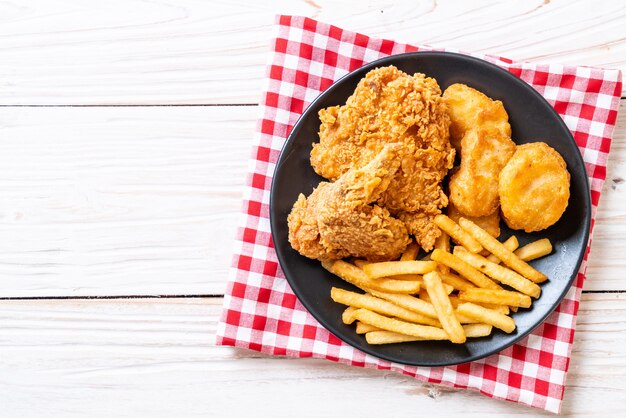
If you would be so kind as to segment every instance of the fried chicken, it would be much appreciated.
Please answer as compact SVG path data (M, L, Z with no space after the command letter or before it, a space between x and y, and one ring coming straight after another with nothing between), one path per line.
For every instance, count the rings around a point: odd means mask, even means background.
M554 149L542 141L518 146L514 154L500 173L498 191L501 202L502 216L508 226L513 229L522 229L526 232L540 231L553 225L561 218L567 207L570 196L570 183L571 177L563 157Z
M396 172L389 186L376 201L379 205L404 222L409 232L425 250L431 250L436 239L441 233L431 220L449 203L440 184L453 164L455 152L449 141L449 119L446 106L441 97L441 91L436 81L419 73L411 76L392 66L372 70L359 83L345 105L326 108L319 112L321 122L319 143L314 144L311 154L311 164L318 174L330 180L335 180L352 168L361 168L370 162L387 143L402 143L400 168Z
M491 215L498 210L500 204L498 193L498 180L501 171L515 152L516 145L509 136L503 134L496 128L475 128L466 132L461 142L461 161L459 169L452 174L449 181L449 200L463 215L474 217L485 217Z
M388 188L400 166L399 153L403 147L399 144L389 144L372 160L363 167L348 170L333 183L321 182L308 198L301 193L288 217L289 241L294 249L307 257L322 260L331 260L352 256L375 261L394 259L400 256L410 241L406 228L403 222L391 216L387 209L371 203L377 201Z
M464 84L457 83L450 86L443 92L443 99L447 105L451 121L450 130L450 141L458 153L461 152L462 144L462 139L466 132L474 128L494 128L500 131L501 135L511 137L511 129L508 119L508 115L502 102L498 100L493 100L481 92Z

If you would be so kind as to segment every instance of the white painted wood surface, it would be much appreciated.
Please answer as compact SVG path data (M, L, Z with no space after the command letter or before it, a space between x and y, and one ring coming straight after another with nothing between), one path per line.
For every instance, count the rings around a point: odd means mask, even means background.
M257 108L230 104L257 103L274 13L300 14L376 36L497 54L517 59L626 69L626 11L619 1L463 1L459 0L385 1L278 0L273 2L201 0L126 1L7 0L0 5L0 298L45 298L25 300L0 300L0 417L147 416L312 416L389 416L410 414L486 416L542 415L526 407L489 399L474 392L443 389L393 373L349 367L326 361L271 358L252 352L215 346L215 327L221 306ZM563 409L567 416L620 416L626 396L626 293L625 261L626 205L626 99L622 103L597 221L585 290L583 298ZM124 295L216 295L212 297L141 299L45 299L54 296L89 297ZM209 104L213 106L163 106L174 104Z
M545 61L626 69L625 9L621 1L530 0L526 1L440 1L430 0L408 1L384 0L377 1L291 0L258 1L254 0L213 1L187 0L165 0L157 2L144 0L86 1L58 0L9 0L0 3L0 104L78 104L257 103L267 55L274 15L278 13L304 15L375 36L384 36L408 42L417 42L495 54L532 61Z
M194 107L17 107L0 108L0 236L12 238L0 240L0 296L153 295L223 294L227 270L232 258L232 249L257 107Z
M509 416L527 414L551 416L523 406L490 399L475 392L454 390L428 385L394 372L384 372L345 366L323 360L288 359L264 356L255 352L214 346L214 334L221 307L221 298L205 299L155 299L99 301L7 301L0 305L0 402L3 410L18 413L4 416L93 417L129 416L169 417L178 416L242 417L403 416L408 414L480 417L493 413ZM626 294L586 294L582 301L563 411L568 416L614 416L622 410L626 392L623 380L626 376Z

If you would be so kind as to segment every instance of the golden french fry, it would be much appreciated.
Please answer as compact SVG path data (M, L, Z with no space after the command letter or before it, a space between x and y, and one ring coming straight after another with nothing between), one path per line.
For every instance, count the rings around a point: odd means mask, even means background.
M356 312L357 308L352 306L348 306L344 311L342 315L342 322L345 324L349 325L355 322L354 313Z
M427 292L436 311L443 328L448 334L452 343L464 343L467 339L458 319L456 318L454 309L443 286L439 272L434 271L424 275L424 282Z
M475 303L475 304L483 307L497 312L502 314L507 315L511 312L509 306L497 304L484 303L480 302L482 303ZM464 303L461 301L459 301L460 303Z
M481 323L477 323L473 324L463 325L463 328L467 337L472 338L482 337L490 335L492 331L492 325Z
M358 309L354 314L356 319L360 321L374 326L381 329L430 340L448 340L448 335L443 329L431 326L415 324L383 316L366 309Z
M366 309L389 316L416 323L437 326L438 322L431 318L406 309L387 301L368 294L361 294L334 287L331 290L331 297L335 302L354 307Z
M355 259L353 260L352 261L354 265L355 265L361 269L363 269L363 267L369 264L371 264L371 262L363 259Z
M431 261L413 260L415 261L399 261L377 262L368 264L363 267L363 271L371 278L373 279L398 275L411 274L424 274L436 269L437 265L435 262Z
M511 251L515 251L519 246L519 244L518 240L516 236L512 235L512 236L507 239L507 240L503 242L503 244L507 249ZM490 261L496 264L500 264L501 260L494 255L490 253L486 258Z
M459 293L459 299L463 301L478 303L487 303L501 305L521 307L527 308L530 307L532 302L530 296L517 292L503 290L481 289L473 288Z
M365 337L368 344L374 345L378 345L398 343L417 341L422 341L426 340L423 338L407 335L391 331L385 331L381 330L379 331L374 331L366 333Z
M397 333L391 331L373 330L366 334L366 341L370 344L387 344L407 342L418 341L423 341L425 339ZM476 324L463 325L463 329L467 337L481 337L490 335L492 329L492 325L476 323Z
M469 233L488 250L497 257L505 264L522 275L535 283L539 283L548 280L546 276L522 260L516 255L505 247L496 239L472 222L464 218L460 218L459 222L461 227Z
M516 326L514 320L508 316L472 303L468 302L460 304L456 311L463 315L477 320L481 323L485 323L496 327L507 333L513 332ZM355 314L356 317L358 315L358 311Z
M441 274L441 276L443 283L449 285L453 287L453 289L460 290L466 290L470 288L477 288L474 284L467 280L457 275L450 273L445 274Z
M455 222L446 215L440 214L433 219L433 223L449 235L454 241L463 246L473 253L477 253L483 250L483 248L480 243L464 230Z
M335 261L323 261L322 265L325 269L341 278L347 282L352 284L362 289L367 288L388 292L395 293L415 294L419 292L420 286L420 281L414 281L386 279L371 279L361 269L354 265L341 260Z
M418 244L417 243L413 241L407 247L402 255L400 259L400 261L411 261L416 260L420 248Z
M432 304L428 302L410 295L406 295L384 292L368 289L371 294L377 297L384 299L401 307L415 312L422 315L435 319L437 319L437 314Z
M439 263L446 265L460 274L460 275L468 280L478 287L493 289L501 289L498 285L479 271L456 256L452 254L436 249L431 253L432 259Z
M436 239L435 243L434 248L439 249L446 252L450 252L450 238L448 234L444 231L442 231L440 236ZM439 263L438 268L440 272L445 274L449 273L449 267Z
M536 284L517 273L507 268L489 261L481 256L464 251L455 249L456 256L460 258L465 262L471 265L501 283L511 287L518 291L531 297L538 298L541 293L541 288Z
M530 261L542 257L551 253L553 248L551 243L549 239L545 238L532 242L518 249L514 253L521 259L525 261Z
M380 329L371 325L367 324L357 321L356 324L356 333L359 334L365 334L369 332L378 331L380 331Z

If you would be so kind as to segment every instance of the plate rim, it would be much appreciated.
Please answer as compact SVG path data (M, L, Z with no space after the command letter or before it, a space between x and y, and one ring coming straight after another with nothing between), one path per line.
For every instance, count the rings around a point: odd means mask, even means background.
M485 65L500 73L512 82L521 86L546 104L550 112L559 125L567 132L567 137L579 152L575 153L575 158L584 171L585 177L583 193L585 197L583 204L586 215L584 221L584 229L582 240L585 244L580 253L573 271L563 289L547 311L535 324L505 344L482 353L468 356L458 361L436 361L428 363L405 361L377 352L373 346L357 347L333 331L335 327L313 309L307 300L300 295L301 290L299 286L294 283L283 267L285 258L281 247L273 244L279 264L291 289L299 301L321 326L344 343L355 349L383 360L399 364L423 367L439 367L459 365L479 360L500 352L519 342L544 323L548 316L552 314L561 303L567 293L571 288L578 274L588 248L589 243L592 209L591 192L588 175L583 157L570 129L566 125L562 117L554 108L533 86L506 70L493 63L477 57L456 52L436 51L417 51L391 55L373 61L351 71L339 78L317 96L303 111L294 124L281 149L272 177L269 205L270 229L272 240L277 236L276 227L277 215L274 209L277 191L275 186L277 175L283 164L284 152L300 129L300 124L308 114L315 104L327 97L346 79L351 77L357 72L362 71L366 72L379 66L394 65L393 61L418 56L451 56L472 62L479 65Z

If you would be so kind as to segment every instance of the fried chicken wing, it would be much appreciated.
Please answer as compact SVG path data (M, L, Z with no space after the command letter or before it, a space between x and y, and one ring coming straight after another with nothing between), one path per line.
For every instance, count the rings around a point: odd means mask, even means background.
M513 229L522 229L528 233L545 229L557 222L561 217L567 208L570 195L570 175L564 160L558 152L543 142L536 142L518 146L515 153L501 172L499 178L499 193L503 218L509 227Z
M326 108L319 112L321 123L319 134L320 142L315 144L311 153L311 164L317 173L330 180L335 180L350 169L363 167L371 161L386 144L397 142L402 145L400 166L388 188L377 199L378 204L403 221L411 234L415 235L416 241L426 250L432 249L436 238L441 234L439 230L431 221L449 202L441 187L441 183L454 161L454 151L449 142L449 119L439 86L435 80L418 73L411 76L392 66L372 70L359 83L345 105Z
M450 86L443 92L443 98L448 107L448 111L451 119L450 132L450 141L458 153L461 151L462 145L461 140L468 130L478 127L485 128L496 128L504 135L511 137L511 129L508 119L508 115L501 101L497 100L493 100L481 92L466 85L457 83Z
M393 259L399 257L410 241L406 228L403 222L391 216L387 209L371 203L377 201L388 188L400 166L401 161L399 155L401 144L389 144L370 162L363 167L348 170L333 183L321 182L307 199L301 194L288 217L289 233L289 240L293 248L305 256L322 260L330 260L352 256L377 261Z
M498 181L500 172L515 152L516 145L507 135L503 135L497 128L477 128L467 131L462 140L460 168L451 175L449 183L449 201L463 214L470 217L487 217L497 211L499 206Z

